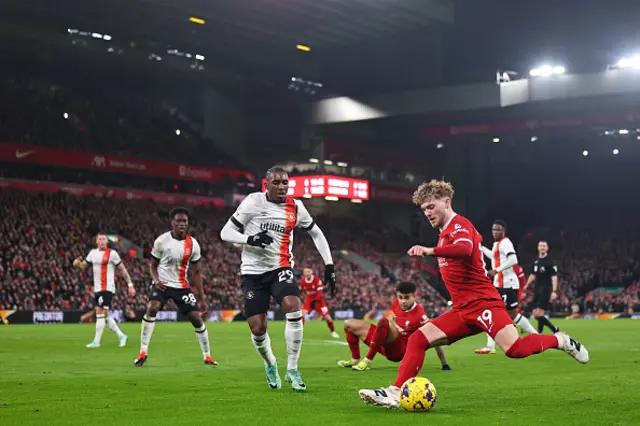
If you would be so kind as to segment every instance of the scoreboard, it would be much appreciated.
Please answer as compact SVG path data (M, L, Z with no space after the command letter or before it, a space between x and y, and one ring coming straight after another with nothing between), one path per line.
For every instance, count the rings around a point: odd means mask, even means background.
M296 198L333 197L347 199L369 200L369 190L370 186L368 180L357 179L339 176L327 175L313 175L311 176L303 176L289 177L289 185L288 196ZM266 190L266 180L262 179L262 191Z

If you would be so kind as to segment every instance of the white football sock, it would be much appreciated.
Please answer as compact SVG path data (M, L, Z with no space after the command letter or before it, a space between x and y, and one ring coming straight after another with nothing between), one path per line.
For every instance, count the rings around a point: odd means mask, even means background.
M492 336L487 335L487 341L486 348L488 348L492 350L495 350L495 345L496 347L495 341L490 337Z
M207 329L205 324L203 323L201 327L195 329L197 339L201 347L204 359L205 358L210 355L210 349L208 333Z
M272 351L270 338L267 332L263 335L259 336L252 334L252 342L257 351L263 359L266 366L271 366L276 365L276 359Z
M102 335L105 327L105 316L103 315L98 315L97 313L96 318L96 329L95 336L93 341L98 344L100 344Z
M514 323L517 325L527 333L532 334L538 334L536 330L530 323L528 319L524 316L520 314L518 314L514 319Z
M155 317L148 317L145 315L142 320L141 339L141 352L148 353L148 348L155 325L155 321L156 321Z
M116 321L110 316L108 316L107 319L107 325L109 329L116 333L119 339L123 338L125 336L119 328Z
M287 370L298 370L298 361L300 354L303 337L302 311L296 311L286 314L285 336L288 359L288 363Z

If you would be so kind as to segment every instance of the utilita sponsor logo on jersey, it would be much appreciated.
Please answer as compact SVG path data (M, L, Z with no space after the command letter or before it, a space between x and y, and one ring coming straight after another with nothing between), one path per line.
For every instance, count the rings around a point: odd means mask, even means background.
M282 225L270 223L262 223L260 226L261 230L264 230L277 232L282 234L289 233L293 230L289 227L286 228Z
M211 179L213 176L211 171L205 169L195 168L190 167L183 165L179 165L179 175L183 177L187 176L196 179Z

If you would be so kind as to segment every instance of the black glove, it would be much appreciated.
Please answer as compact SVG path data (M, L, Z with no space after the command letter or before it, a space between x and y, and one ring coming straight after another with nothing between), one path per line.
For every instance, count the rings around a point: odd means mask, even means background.
M329 264L325 266L325 277L324 282L329 285L330 289L331 297L335 296L336 290L336 278L335 267L333 264Z
M248 237L247 244L251 246L263 248L264 249L268 245L269 245L273 242L273 238L267 234L267 230L264 230L256 234Z

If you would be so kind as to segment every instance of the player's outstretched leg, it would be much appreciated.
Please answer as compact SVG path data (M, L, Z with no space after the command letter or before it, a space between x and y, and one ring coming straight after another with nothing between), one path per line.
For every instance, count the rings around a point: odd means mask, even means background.
M370 369L370 365L382 346L386 343L390 332L390 323L388 319L382 318L378 322L370 342L369 350L365 358L361 360L358 364L352 367L353 370L360 371L365 371Z
M252 333L252 343L258 353L264 361L264 366L268 384L271 389L280 389L282 386L281 379L278 372L277 361L271 347L271 341L267 331L267 323L266 314L262 313L251 316L247 319Z
M142 367L148 358L148 349L155 326L157 312L162 308L162 304L160 302L151 300L148 305L147 310L142 320L141 331L141 346L139 355L134 361L134 365L138 367Z
M522 330L529 334L536 334L537 332L526 317L523 315L518 313L515 317L514 319L514 323L519 326Z
M285 333L285 337L287 349L287 370L285 380L292 385L293 390L297 392L301 392L306 390L306 385L302 379L301 375L298 369L298 362L300 354L303 337L302 310L298 310L284 314L286 318Z
M448 363L446 357L443 347L437 346L439 347L435 347L436 354L437 354L442 366L442 370L446 371L450 371L452 369L451 368Z
M431 346L422 328L415 332L409 337L405 354L399 368L397 377L392 386L387 388L375 389L362 389L359 393L361 399L368 405L381 406L388 408L398 408L400 403L400 388L407 379L417 376L423 364L425 352Z
M324 316L324 318L330 331L332 337L334 338L338 338L340 337L335 330L335 325L333 320L330 315L328 315L328 314Z
M514 325L509 325L499 330L494 338L498 344L504 350L506 355L511 358L523 358L546 351L553 348L562 350L582 364L587 363L589 359L589 354L587 350L583 345L571 338L565 333L560 332L553 335L535 334L531 334L523 338L519 338Z
M213 359L210 352L210 345L209 340L208 331L204 322L201 317L199 312L193 311L187 314L188 318L192 324L195 330L197 339L202 351L204 362L207 365L218 365L218 362Z
M106 321L106 314L104 310L96 307L96 319L95 334L94 338L92 342L86 345L87 348L99 348L100 346L101 338L105 327Z
M490 354L494 354L496 353L495 348L495 341L490 337L492 336L487 335L487 343L484 347L480 349L476 349L475 352L477 354L484 354L482 355Z
M107 318L106 316L107 327L117 335L119 342L119 346L121 347L125 347L127 343L128 339L128 337L122 332L118 326L116 321L110 316L112 315L108 315L108 310L107 313Z

